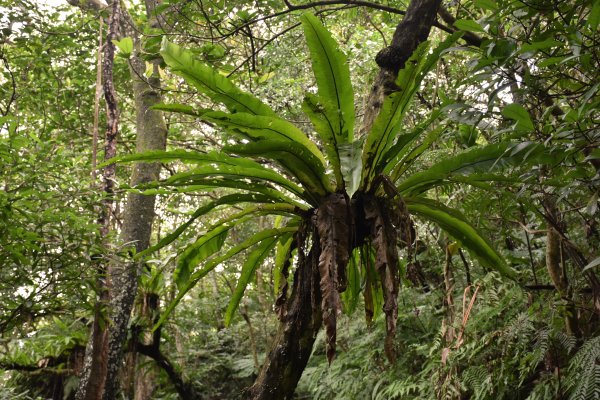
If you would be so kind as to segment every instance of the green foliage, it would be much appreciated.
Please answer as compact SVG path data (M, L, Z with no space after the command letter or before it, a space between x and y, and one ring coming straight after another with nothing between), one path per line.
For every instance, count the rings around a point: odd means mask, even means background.
M432 200L421 198L405 198L406 203L409 211L427 219L437 224L461 243L461 245L472 251L482 263L492 269L500 272L506 276L514 278L515 276L514 272L508 267L503 259L489 243L481 236L477 230L467 223L463 215L458 212Z
M343 146L352 148L355 116L354 105L354 96L350 80L350 75L347 61L345 56L338 48L337 44L315 16L305 13L301 18L305 36L310 53L318 89L317 95L307 94L302 108L311 120L325 148L336 178L336 190L342 190L345 186L352 187L352 178L342 172L350 169L341 167L344 156L340 154ZM351 157L352 162L358 157Z
M376 249L371 242L351 252L347 268L347 289L340 295L345 315L338 320L338 358L329 366L326 339L320 336L296 396L305 399L598 399L598 324L590 291L590 273L598 274L598 106L598 26L600 7L597 1L572 0L548 4L538 1L476 0L447 7L457 20L453 27L480 35L481 46L468 45L469 34L432 32L428 49L422 46L398 77L399 92L387 98L371 132L359 140L353 139L375 71L373 59L400 19L394 14L360 8L320 9L300 17L302 29L290 29L282 2L163 1L155 11L172 31L160 50L162 30L148 27L142 4L127 4L141 33L144 60L163 59L160 87L165 103L154 107L165 112L169 128L169 146L188 149L118 156L116 163L164 162L161 181L131 189L124 184L130 171L119 166L117 201L121 205L121 189L157 195L157 221L151 247L135 256L146 263L141 279L141 290L161 295L164 312L135 320L147 328L160 319L162 351L207 398L236 398L252 381L269 349L277 323L270 306L286 282L291 286L299 254L311 237L299 235L302 223L330 192L345 191L351 198L367 192L397 200L401 194L412 216L417 240L412 248L399 247L401 288L398 297L396 364L386 361L380 345L384 338L382 277L375 268ZM0 370L9 371L8 363L46 366L37 372L0 372L0 398L47 398L71 394L77 378L57 379L84 345L96 282L92 278L97 260L115 260L122 247L113 236L100 245L95 226L100 198L90 179L90 138L98 19L64 5L55 10L39 2L0 0L0 187L0 343ZM546 266L547 205L555 204L562 243L562 265L569 282L568 297L557 295ZM117 57L115 74L122 118L120 152L130 148L135 130L127 59ZM161 370L154 398L176 398L168 376ZM578 339L568 335L565 320L573 303L580 329ZM447 303L448 291L442 278L447 259L453 274L452 309ZM509 276L518 275L522 287L488 272L489 265ZM128 58L133 49L127 38L121 38L120 53ZM447 327L455 328L454 342L447 342ZM462 317L472 298L474 303L466 322ZM146 374L151 361L139 366L138 374ZM60 395L51 392L51 384L64 390ZM298 46L304 31L307 47Z
M216 102L224 104L232 113L239 112L262 116L275 116L273 110L255 97L239 89L229 80L208 66L196 61L191 53L170 42L164 37L161 49L161 55L166 64L170 66L172 71L182 77L195 86L197 90L206 95Z
M224 320L226 326L230 325L233 315L237 309L240 301L248 285L260 263L262 263L277 243L279 238L274 236L263 241L251 252L249 254L242 268L240 277L237 284L225 313Z
M569 399L575 400L596 399L600 397L600 337L595 337L586 342L572 359L569 366L568 387L570 394Z
M293 178L292 182L269 179L283 185L316 207L325 195L334 191L325 170L326 161L315 144L300 130L284 120L265 112L260 102L250 95L245 95L230 82L208 67L194 60L190 52L163 41L163 54L166 62L179 74L213 100L221 102L231 110L231 114L215 111L198 114L201 119L211 122L244 139L246 143L224 146L224 152L250 157L270 159L282 166ZM330 35L315 18L306 14L302 20L313 61L313 68L319 88L318 97L309 97L306 104L313 104L308 109L322 140L336 177L338 190L342 185L342 159L344 166L343 170L353 176L344 176L351 191L358 177L357 169L348 165L357 160L362 151L351 140L352 136L348 131L354 120L352 96L348 73L343 57ZM387 100L365 143L368 157L363 152L363 185L368 189L384 167L379 165L382 159L388 162L396 157L402 148L416 138L416 134L409 135L409 140L400 139L404 144L387 157L382 157L390 148L393 136L402 122L404 113L425 75L433 67L443 51L449 48L461 35L455 33L426 57L427 44L422 45L400 73L396 83L402 89ZM217 242L205 256L197 257L214 236L230 228L219 226L202 237L194 245L184 252L175 275L180 290L177 300L202 276L209 270L205 268L193 274L197 278L191 279L190 267L205 259L223 243ZM177 184L203 184L197 180L205 175L218 176L223 183L230 178L244 179L268 176L267 170L253 176L248 171L229 166L216 168L211 164L173 175L159 185L166 186ZM490 266L511 275L501 258L461 217L461 228L455 228L455 223L446 221L442 226L461 238L464 245L470 248ZM449 170L437 172L441 181L448 177L450 165L456 170L464 169L464 163L473 166L473 157L466 156L456 161L449 161L441 167ZM160 158L161 154L149 154L135 157L122 158L121 161ZM257 164L245 158L227 158L228 164ZM482 149L478 155L485 155L487 161L500 158L500 154L490 154L490 150ZM437 217L422 210L419 215L432 218L440 224L439 207ZM253 114L239 111L239 97L247 110L254 108ZM315 121L319 101L324 105L319 113L325 120ZM297 180L305 191L293 190L293 180ZM373 276L369 281L370 291L377 281ZM242 287L246 286L250 275L246 274L242 282ZM420 146L414 160L429 144ZM178 106L173 111L190 112ZM508 151L506 146L500 149L494 146L495 151ZM190 160L194 156L183 155L182 160ZM227 155L213 155L214 160ZM232 302L231 310L235 308L237 300ZM410 187L413 182L409 179L406 186ZM217 264L208 262L212 269ZM193 282L186 286L185 281Z

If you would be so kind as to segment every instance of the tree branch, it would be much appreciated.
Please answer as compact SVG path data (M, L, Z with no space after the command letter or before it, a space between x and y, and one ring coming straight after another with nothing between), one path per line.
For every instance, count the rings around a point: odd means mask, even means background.
M107 8L108 4L105 3L101 0L67 0L67 3L73 6L78 7L82 9L96 12L100 12Z

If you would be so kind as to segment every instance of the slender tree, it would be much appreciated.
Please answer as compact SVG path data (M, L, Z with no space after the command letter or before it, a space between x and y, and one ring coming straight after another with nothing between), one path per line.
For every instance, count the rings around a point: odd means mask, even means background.
M104 311L96 314L87 353L85 366L77 395L78 399L115 399L123 356L123 345L126 338L130 315L135 299L142 262L134 259L135 254L145 250L149 245L154 217L155 196L135 193L129 193L123 213L123 222L120 235L122 243L128 247L133 245L133 250L129 252L130 258L109 264L107 272L107 286L101 289L105 294L98 307L107 306L108 319L103 322L97 319L105 318ZM113 41L128 37L133 43L133 51L130 57L130 73L133 80L133 95L135 103L136 125L136 151L164 150L166 146L166 127L161 111L152 110L152 106L161 102L158 60L152 60L152 74L146 77L146 63L141 57L142 47L141 38L130 15L119 6L119 1L113 1L110 10L110 21L104 60L104 85L114 85L112 76L107 75L112 68ZM159 163L139 163L134 166L131 181L131 185L138 185L158 179L161 167ZM105 152L105 160L116 155L117 126L116 117L111 117L110 149ZM149 25L156 28L155 10L157 5L156 0L147 0L145 4ZM91 2L76 2L85 9L97 11L102 10L101 3ZM113 95L106 100L110 110L114 110L114 92L104 91ZM105 169L114 172L114 165L109 165ZM109 178L104 181L113 184L115 177Z

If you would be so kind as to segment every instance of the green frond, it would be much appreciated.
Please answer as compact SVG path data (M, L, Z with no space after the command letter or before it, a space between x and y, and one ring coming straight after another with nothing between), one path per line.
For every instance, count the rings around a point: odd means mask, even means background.
M170 67L171 71L182 77L190 84L216 102L224 104L232 113L241 112L266 116L276 116L275 112L268 106L252 95L246 92L241 90L228 79L210 67L194 59L193 54L177 45L168 41L166 37L162 40L161 55L166 64Z
M405 64L405 68L400 71L396 83L399 89L385 99L380 112L368 134L363 152L363 170L361 187L367 189L384 155L393 144L394 138L399 131L406 111L420 83L419 76L425 63L425 55L429 49L429 41L420 44Z
M179 258L178 263L173 274L174 280L179 288L188 283L191 272L195 267L207 259L220 249L228 231L234 227L243 223L260 215L293 215L294 211L294 207L288 204L261 204L247 207L241 211L230 216L221 219L210 227L191 245L186 248Z
M225 146L224 151L246 156L259 157L275 160L300 182L308 193L318 198L334 191L326 174L324 165L315 157L313 153L300 144L291 141L271 140L260 140L262 141L241 145Z
M301 130L291 123L277 117L253 115L246 113L237 113L233 114L217 111L214 111L203 114L201 118L229 130L233 133L241 136L252 141L265 140L275 140L295 142L305 147L324 165L326 164L325 158L316 145Z
M462 33L456 33L449 36L428 55L429 47L429 41L421 43L406 62L404 67L399 73L396 82L398 90L385 99L381 110L368 134L363 152L363 171L361 181L361 188L368 190L372 179L376 176L378 171L382 171L393 157L384 157L395 141L396 136L400 130L405 114L414 96L426 74L430 71L437 62L442 53L452 46L462 35Z
M244 293L247 286L254 275L255 271L268 255L275 246L278 241L278 237L273 236L261 242L248 254L242 268L240 277L230 299L228 306L225 312L224 319L225 326L229 326L232 318L239 305L239 303Z
M514 279L516 275L514 271L510 269L504 260L490 244L479 233L476 228L469 224L463 215L459 212L431 199L412 197L406 197L404 200L407 206L409 212L423 218L436 224L457 240L467 249L472 253L486 266L501 273L503 275Z
M263 230L230 249L224 254L211 259L200 269L191 274L187 283L178 292L176 296L170 304L166 307L159 320L152 329L155 330L163 324L180 301L197 283L201 279L216 267L239 253L249 248L266 239L273 237L278 237L284 234L294 232L299 228L296 227L286 227L282 228L278 228Z
M454 177L463 182L468 182L469 175L474 174L474 182L480 180L480 174L485 174L486 178L491 179L495 177L490 172L511 166L528 164L537 161L544 161L545 151L542 145L529 142L521 143L506 142L473 148L441 161L421 172L415 173L398 184L397 188L402 195L412 196L420 194L433 187L450 182Z
M278 241L276 248L276 253L274 266L273 271L273 283L274 293L276 296L279 294L281 287L281 280L283 276L283 271L285 264L289 261L292 256L293 235L289 234L290 235L283 235Z
M247 180L268 182L278 185L301 198L304 198L304 190L295 183L282 176L275 171L264 167L257 163L253 168L245 162L237 165L213 163L200 166L187 171L177 173L166 179L158 182L146 185L148 187L156 187L176 185L188 185L206 184L211 179L216 179L216 182L221 183L228 180L234 181L242 181ZM237 158L237 160L249 161L242 158Z
M339 49L335 41L327 30L315 16L309 13L305 13L300 18L303 27L306 40L311 55L312 65L318 88L318 101L325 105L324 112L327 119L332 122L332 131L334 135L334 143L338 144L352 142L355 118L354 103L354 97L351 83L348 63L345 55Z
M254 193L244 194L246 193L236 193L234 194L226 195L203 206L199 207L187 221L179 226L172 232L163 238L156 244L141 252L136 254L136 259L139 259L160 249L168 245L178 238L190 225L200 217L205 215L222 205L227 205L253 202L254 203L273 203L274 199L265 195Z

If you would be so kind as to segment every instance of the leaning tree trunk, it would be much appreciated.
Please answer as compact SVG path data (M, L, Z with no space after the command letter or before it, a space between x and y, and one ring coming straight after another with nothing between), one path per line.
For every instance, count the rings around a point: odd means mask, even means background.
M360 135L362 136L368 133L381 109L385 96L397 90L395 83L399 70L403 68L405 63L410 57L419 44L427 40L432 26L436 20L436 15L442 0L412 0L407 8L405 16L397 26L390 45L379 52L376 57L376 61L380 69L376 77L368 97Z
M292 293L287 303L285 314L271 350L255 382L243 395L243 399L263 400L278 399L291 399L312 351L313 345L322 322L321 307L321 296L318 265L319 261L319 252L318 240L315 240L308 256L301 261L295 273Z

